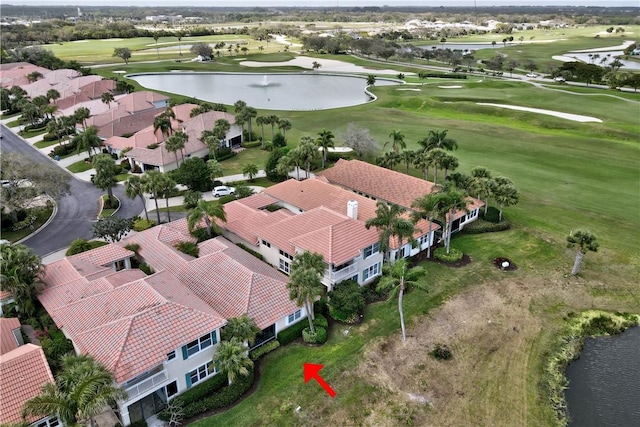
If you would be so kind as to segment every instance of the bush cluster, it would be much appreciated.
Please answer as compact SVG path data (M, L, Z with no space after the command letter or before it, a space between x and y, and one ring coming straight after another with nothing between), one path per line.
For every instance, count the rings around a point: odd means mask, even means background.
M500 221L500 211L496 207L490 206L485 214L483 214L482 218L486 221L493 223L499 223Z
M353 151L349 152L332 152L328 151L326 157L328 162L336 162L340 159L346 159L348 160L357 158L357 154Z
M175 248L184 253L188 255L190 255L196 258L199 256L199 249L196 243L195 243L188 241L178 241L174 246Z
M439 247L434 250L434 257L438 260L442 262L449 263L455 263L461 261L463 257L463 252L454 248L450 248L450 253L447 255L445 247Z
M303 320L295 324L290 326L286 329L278 333L277 338L281 345L285 345L290 343L294 341L301 336L303 330L308 323L308 322Z
M248 252L254 256L262 261L264 261L264 257L258 252L252 249L241 243L237 243L237 246Z
M156 225L155 221L151 220L141 219L137 219L136 221L135 219L133 226L133 230L138 232L143 231L152 227Z
M190 232L190 234L198 240L198 244L211 238L208 233L206 228L202 227L198 228L197 228ZM218 235L212 229L212 237L216 237Z
M367 304L378 301L382 299L386 299L386 293L378 289L378 284L380 279L380 275L371 282L361 287L361 291Z
M430 353L433 357L439 360L448 360L450 359L454 356L448 346L440 344L436 344L434 348Z
M269 353L280 347L280 342L277 340L273 340L269 342L254 350L250 351L249 355L251 359L255 361L264 355Z
M222 205L223 205L232 201L236 200L236 196L233 194L227 194L229 195L221 196L218 200L218 202Z
M59 139L57 134L53 133L46 133L43 137L43 141L52 141L57 140Z
M221 161L229 159L235 156L236 155L232 150L231 148L227 147L221 147L215 150L215 158L217 161Z
M316 328L322 328L327 329L328 327L328 321L325 316L319 313L317 313L312 323L313 323Z
M353 323L364 308L365 304L365 298L359 285L354 280L347 280L336 285L328 295L329 297L328 307L330 315L333 319L347 323Z
M153 269L147 264L143 262L144 263L140 263L139 268L139 269L145 273L145 274L150 275L154 273Z
M48 154L51 158L55 158L56 155L62 157L72 153L76 152L77 148L75 144L72 142L70 142L63 145L58 145L54 147L52 151Z
M311 344L322 344L326 342L327 338L327 329L320 327L315 326L315 333L311 332L309 328L305 328L302 332L304 342Z
M252 386L254 379L254 370L250 368L248 376L239 376L234 383L228 386L224 386L227 382L226 376L222 374L217 374L213 378L195 386L175 398L178 401L183 404L183 417L187 419L208 411L225 407L230 405L236 401ZM169 414L166 410L158 414L158 418L164 421L169 421ZM216 381L211 384L206 384L212 381ZM206 386L201 389L197 389L202 386Z
M490 232L495 232L507 230L510 228L510 224L508 221L504 220L501 222L496 223L479 220L465 226L464 231L470 234L480 234Z
M259 141L243 142L241 143L241 147L246 148L251 148L260 147L262 143L262 142L258 140Z

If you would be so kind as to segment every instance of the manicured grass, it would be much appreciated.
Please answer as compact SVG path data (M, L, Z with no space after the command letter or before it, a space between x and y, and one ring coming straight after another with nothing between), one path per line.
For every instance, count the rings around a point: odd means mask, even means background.
M26 139L46 133L46 128L38 128L40 129L36 129L27 131L23 130L24 131L19 132L20 136L21 136Z
M106 218L111 216L115 213L119 206L120 202L118 198L114 195L113 197L117 203L119 205L115 208L105 208L103 207L102 211L100 213L100 218ZM103 195L102 198L103 203L108 199L108 195Z
M54 145L56 145L60 143L60 140L54 140L50 141L40 140L32 145L39 149L48 147Z
M17 113L9 114L0 114L0 119L7 119L15 117L21 114L20 112L15 112Z
M33 229L27 228L20 230L14 231L10 229L3 229L1 233L2 239L10 241L12 243L16 242L28 236L43 225L51 216L53 212L53 208L45 207L41 208L36 208L35 210L37 217L36 221L33 225Z
M242 174L242 170L246 164L252 163L258 166L258 169L263 169L270 152L259 148L258 146L253 148L245 149L232 158L224 161L220 162L224 175Z
M73 173L77 173L86 171L92 169L92 165L91 164L84 161L85 160L81 160L79 161L74 163L67 167L67 169Z
M23 124L24 123L21 117L18 119L14 120L5 124L5 126L9 127L10 128L14 128L19 126Z
M124 173L116 175L116 180L119 182L125 181L129 179L131 176L131 175L127 173Z

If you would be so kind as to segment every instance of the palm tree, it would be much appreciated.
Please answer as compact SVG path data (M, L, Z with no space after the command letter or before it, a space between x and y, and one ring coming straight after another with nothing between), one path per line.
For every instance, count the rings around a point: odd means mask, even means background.
M172 134L173 130L171 120L168 116L163 113L155 117L153 123L154 136L156 136L156 142L160 142L159 141L156 133L159 129L161 133L165 138Z
M213 358L213 363L219 370L227 375L229 385L231 385L238 375L248 376L251 368L253 367L253 363L247 354L247 346L235 337L228 341L221 341L217 348Z
M105 92L101 95L101 99L102 103L107 104L108 108L110 108L110 103L114 101L114 97L112 93L110 92Z
M247 107L247 105L245 101L239 100L234 103L234 112L238 113L240 112Z
M506 207L516 205L519 201L519 193L511 180L505 177L497 176L491 182L491 191L499 210L499 221L502 221L503 208Z
M152 36L155 41L157 53L157 58L159 61L159 54L158 41L160 37L160 36L156 31Z
M311 162L316 159L319 154L317 148L313 139L309 136L303 136L300 140L298 147L296 149L300 158L305 166L306 178L309 178L310 174L310 170Z
M246 119L248 125L247 129L248 129L249 138L252 140L253 139L252 120L257 117L257 111L254 107L247 106L244 110L244 115Z
M54 383L48 383L43 386L40 394L26 402L23 409L23 416L28 417L36 416L41 417L55 415L66 426L82 426L89 420L94 427L94 417L103 411L106 406L114 404L118 399L125 399L127 395L124 390L116 386L113 376L105 367L87 355L78 356L74 355L67 355L62 357L62 367Z
M83 127L83 131L86 131L87 127L86 120L87 119L91 116L91 113L89 109L85 107L80 107L74 111L74 116L77 124L78 123L82 123Z
M11 293L18 307L19 311L28 315L34 315L36 308L35 302L37 295L42 289L41 277L44 272L44 268L39 257L29 248L20 244L8 244L4 243L0 245L0 273L0 290Z
M424 179L428 181L428 176L429 168L431 165L431 159L429 153L421 150L417 150L414 157L414 166L415 166L422 171Z
M225 140L228 132L230 131L231 126L229 122L225 119L218 119L215 123L213 131L213 134L217 137L219 142Z
M313 61L312 64L312 68L314 71L318 70L322 66L319 62L315 61Z
M258 174L258 166L253 163L249 163L244 166L242 171L243 175L244 176L248 177L250 183L254 181L254 177Z
M406 174L409 174L409 170L410 164L412 164L415 157L415 153L413 151L409 150L403 150L399 155L402 162L404 162L406 166Z
M452 233L452 229L453 219L456 212L462 210L467 212L467 201L463 192L456 190L449 190L438 193L435 193L435 216L441 220L445 225L445 230L443 236L445 246L447 255L450 251L450 241Z
M238 317L233 317L227 320L227 323L222 332L222 340L229 340L235 338L239 341L244 343L248 343L250 346L254 344L257 334L261 332L254 319L250 317L246 313Z
M334 134L330 131L324 129L318 133L319 136L316 141L316 145L322 148L322 169L324 169L327 156L326 154L329 147L334 147Z
M278 127L282 132L284 137L286 138L286 131L291 129L292 125L290 121L287 119L280 119L278 123Z
M435 148L427 152L427 158L428 163L434 166L434 183L437 184L438 176L438 168L442 166L442 160L447 154L443 149Z
M90 158L94 150L92 149L99 147L101 143L101 140L98 136L98 130L95 126L91 126L86 128L84 132L74 137L73 142L76 145L78 154L81 150L86 150Z
M483 200L483 195L485 202L485 207L484 212L486 216L488 208L488 203L491 192L492 187L491 182L491 172L486 168L481 166L477 166L471 170L471 189L478 194L477 198Z
M385 261L389 261L390 242L393 237L397 238L398 242L398 250L402 249L402 242L406 237L414 246L415 242L413 235L416 230L415 226L411 220L403 216L405 209L395 204L388 204L382 201L377 201L376 216L367 220L364 225L368 229L374 226L379 233L379 248L383 255Z
M125 183L125 195L129 198L134 199L138 196L142 201L146 220L149 221L148 212L146 206L146 200L144 196L144 192L142 186L142 181L140 177L136 175L132 175Z
M413 210L412 219L416 224L422 217L428 221L428 230L427 235L429 239L429 245L427 248L427 258L431 258L431 248L433 244L433 241L431 237L432 227L432 219L437 210L438 197L436 193L430 193L418 198L412 202L411 207Z
M189 211L187 218L189 231L193 232L197 224L204 220L206 227L208 236L211 238L215 229L216 234L221 234L216 222L210 218L217 218L226 223L226 215L224 210L224 206L218 203L209 203L203 200L199 200L195 208Z
M314 314L313 307L313 303L317 297L321 295L326 289L321 281L326 267L322 255L314 252L306 251L295 255L291 265L291 272L288 286L290 299L295 300L298 306L304 306L308 319L310 331L315 334L315 328L313 324Z
M268 117L264 116L259 116L256 118L256 122L261 128L261 148L263 149L265 148L264 129L264 125L270 123Z
M158 190L160 195L165 198L165 204L167 212L168 221L171 222L170 214L171 210L170 211L168 201L175 189L177 184L169 175L165 174L161 174L159 179L156 184L158 186Z
M37 71L34 71L26 75L26 77L29 83L32 83L43 77L44 77L43 74Z
M155 204L157 217L157 223L160 224L161 222L160 217L160 213L158 205L158 198L162 196L160 182L162 179L163 174L157 170L151 170L141 177L141 181L142 191L143 191L152 195Z
M179 31L175 33L175 37L176 36L179 43L179 55L182 56L181 47L181 41L185 34L183 31Z
M452 171L458 168L459 164L457 157L447 153L445 153L439 160L439 166L444 169L444 178L446 181L448 174L449 169Z
M384 144L383 149L389 144L391 144L391 147L394 153L399 153L400 149L406 149L406 143L404 140L404 135L398 130L393 129L389 136L391 139Z
M214 181L217 180L215 179L224 175L223 170L221 165L218 161L214 159L211 159L207 161L207 167L209 171L210 178Z
M235 114L235 123L241 127L241 132L244 138L245 131L244 128L245 122L246 124L247 118L245 112L245 110L241 110Z
M393 170L395 167L401 160L400 154L396 153L393 151L388 151L390 152L385 152L383 156L379 158L377 162L379 166Z
M113 197L112 189L117 183L116 177L117 173L115 162L109 154L98 154L93 158L92 165L95 169L96 172L93 180L94 184L99 188L108 192L108 201L110 207L112 203Z
M173 152L175 156L176 162L176 168L180 167L179 166L177 152L179 151L181 152L183 161L184 161L184 156L182 152L188 139L188 135L184 131L180 130L169 137L165 142L165 147L169 152Z
M216 150L220 145L220 139L213 130L204 130L201 135L200 140L202 142L208 147L209 151L209 159L215 159Z
M570 248L577 247L576 255L571 274L576 276L579 272L583 257L588 251L598 252L599 244L595 235L588 231L582 230L577 230L571 232L567 237L568 247Z
M424 138L418 142L424 149L425 151L429 151L436 148L440 148L449 151L455 150L458 146L456 141L446 136L448 131L448 130L439 131L435 130L429 130L428 135Z
M400 318L402 333L402 339L406 342L406 331L403 312L403 297L405 290L410 290L413 286L426 291L426 284L422 282L418 282L417 279L425 274L423 267L416 267L408 269L406 259L401 259L388 268L378 284L377 288L381 291L389 292L389 301L397 296L398 300L398 307Z
M276 115L271 115L267 117L268 121L268 122L271 126L272 130L272 143L275 138L275 127L279 122L279 117Z
M55 102L58 98L59 99L61 95L60 94L56 89L49 89L46 94L46 98L51 102Z

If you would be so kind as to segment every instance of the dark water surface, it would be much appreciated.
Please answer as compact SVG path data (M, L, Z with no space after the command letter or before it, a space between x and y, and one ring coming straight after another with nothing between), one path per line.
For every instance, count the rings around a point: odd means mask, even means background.
M640 327L634 327L619 335L587 339L580 358L569 365L566 374L570 383L566 393L566 397L570 419L569 427L640 427Z

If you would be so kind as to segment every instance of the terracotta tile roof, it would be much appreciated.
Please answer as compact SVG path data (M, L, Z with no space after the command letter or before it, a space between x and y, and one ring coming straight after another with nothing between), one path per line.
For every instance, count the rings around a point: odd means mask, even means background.
M57 100L53 103L58 107L58 111L63 111L71 108L78 104L92 100L86 94L82 93L72 93L71 95Z
M191 132L199 139L204 130L211 130L215 127L215 122L220 119L226 119L231 125L235 124L235 116L229 113L217 111L211 111L198 115L183 122L182 126L188 133Z
M0 290L0 301L2 301L11 297L12 295L12 293L8 291Z
M67 93L80 93L83 87L96 82L102 81L102 77L97 75L88 75L74 78L54 85L53 88L57 90L62 94L63 92ZM100 98L100 96L97 97Z
M470 211L481 208L481 207L486 206L484 202L478 199L476 199L472 197L466 197L467 202L468 200L467 209ZM468 214L464 211L455 211L453 220L464 217L464 216ZM447 219L448 217L450 215L447 215Z
M32 344L26 344L10 352L0 356L0 394L0 424L17 423L22 422L21 411L25 402L39 394L43 385L54 380L42 348ZM27 420L35 422L38 418Z
M154 109L131 114L123 107L119 106L113 115L111 120L105 121L109 116L99 120L100 122L98 134L101 138L108 138L112 136L120 136L128 134L135 134L149 127L153 123L154 117L165 109ZM147 143L140 142L139 144L144 147L151 144L165 139L158 133L159 140L157 141L155 137L146 139ZM129 146L136 146L135 143ZM151 128L151 134L154 130Z
M198 104L185 103L183 104L179 104L172 107L172 109L176 117L176 120L180 123L185 122L191 119L190 114L193 109L194 108L198 107Z
M94 265L104 266L108 266L112 263L135 255L134 252L122 247L115 245L106 245L75 255L69 257L72 262L77 259L82 260Z
M295 214L286 209L282 209L272 212L255 209L241 202L246 199L230 202L225 205L225 211L227 218L226 222L217 221L219 226L237 235L246 241L257 246L259 240L258 233L263 229ZM265 201L268 199L260 199Z
M75 70L71 69L59 69L53 70L47 73L43 73L44 75L43 80L48 82L52 85L63 83L75 78L81 77L81 73Z
M25 76L33 72L39 72L44 75L45 74L51 72L51 70L25 62L17 62L15 63L6 63L0 64L0 86L4 87L21 86L29 84L29 80Z
M273 204L277 203L277 199L274 198L266 194L262 193L259 193L239 200L238 199L238 203L256 209L260 209Z
M107 104L103 103L100 99L95 99L82 102L62 110L58 110L56 115L61 116L69 116L73 115L76 110L81 107L88 108L92 116L101 114L109 110L110 108ZM110 107L116 108L116 104L112 103Z
M29 84L21 86L27 93L28 96L32 99L36 97L41 95L45 95L48 90L52 89L53 85L51 82L44 79L41 79Z
M264 193L271 196L280 201L296 206L304 211L313 209L322 206L326 207L336 212L343 214L347 214L347 204L350 200L354 200L358 202L358 219L364 221L375 216L376 206L375 201L328 183L321 179L309 179L301 181L291 179L267 188L263 190Z
M81 93L85 94L91 99L100 99L102 95L107 92L114 92L117 83L113 80L106 79L102 79L97 81L94 81L81 87Z
M0 355L5 354L17 348L18 348L19 344L16 340L13 331L22 328L19 319L15 318L0 318Z
M154 134L153 127L149 127L142 130L129 139L134 142L134 149L124 154L128 157L134 157L136 161L139 161L150 165L161 166L175 162L175 154L168 151L163 143L154 149L145 148L149 145L157 142L164 142L164 137L160 133ZM192 129L184 131L188 134L188 140L185 144L184 151L185 156L193 154L200 151L208 151L207 146L199 140L199 134L195 134ZM179 159L181 154L178 154Z
M416 198L421 197L434 191L435 184L428 181L358 160L350 160L340 159L334 166L317 174L324 177L331 183L372 196L385 201L397 204L406 208L410 208L411 204Z
M92 116L87 119L87 126L95 126L100 129L103 125L104 126L121 117L129 116L130 114L126 109L118 105L114 108L111 108L103 113ZM118 95L116 98L124 96L122 95Z
M156 108L154 103L162 101L166 101L170 98L166 96L155 92L147 91L141 91L137 92L133 92L118 100L118 104L125 107L126 110L130 113L134 113Z

